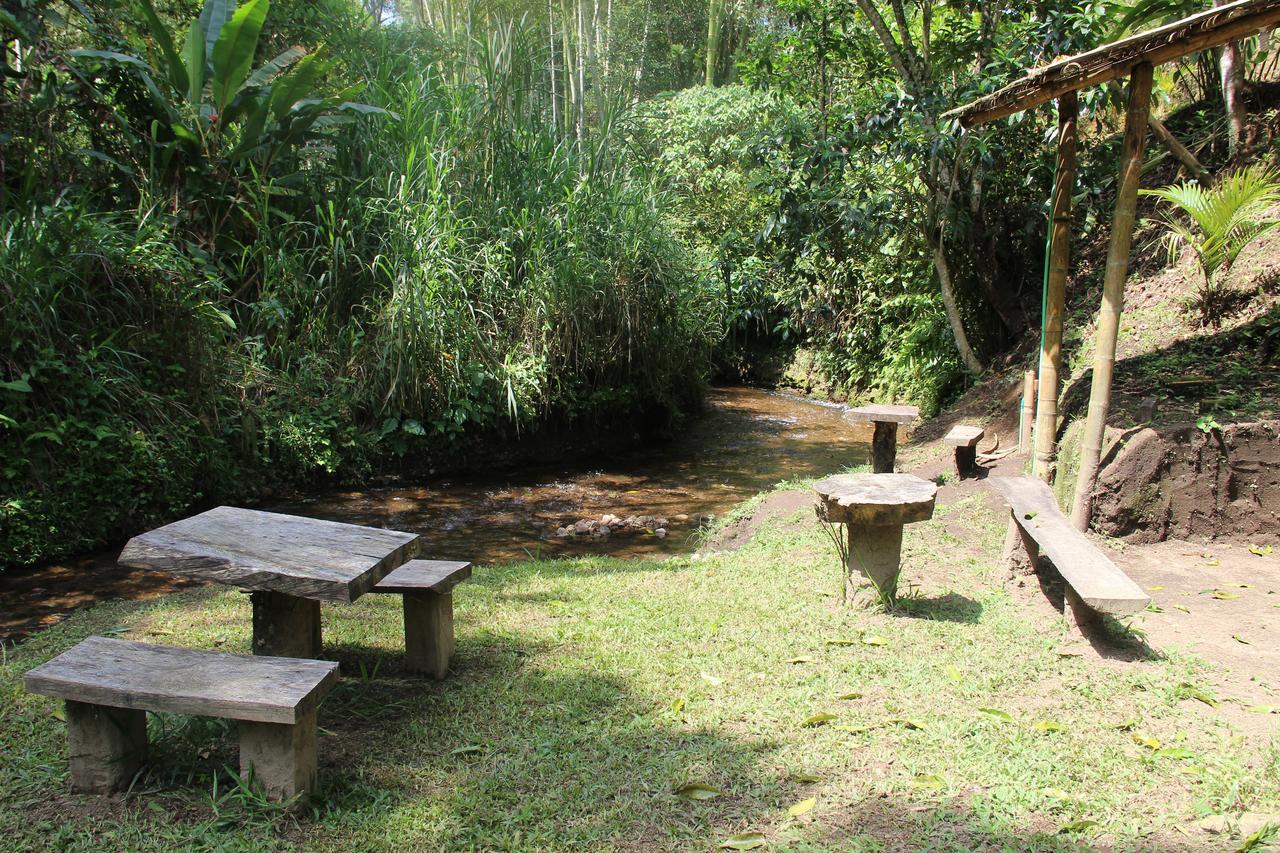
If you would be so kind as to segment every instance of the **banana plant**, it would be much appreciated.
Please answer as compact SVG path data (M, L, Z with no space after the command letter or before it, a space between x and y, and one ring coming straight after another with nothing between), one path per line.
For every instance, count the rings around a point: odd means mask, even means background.
M349 100L361 89L357 84L330 94L320 94L321 83L334 64L320 51L310 53L296 45L254 68L253 63L270 4L269 0L206 0L200 14L177 40L157 14L150 0L136 0L154 47L147 58L107 50L72 50L69 55L86 61L117 64L136 73L148 94L152 113L145 135L154 147L158 173L172 175L186 171L185 178L212 178L224 183L228 173L252 173L283 193L299 176L280 173L274 167L283 157L358 114L387 114L381 109Z
M1193 305L1199 310L1201 326L1218 326L1225 306L1225 278L1242 251L1258 238L1280 226L1280 219L1268 215L1280 201L1280 176L1269 166L1257 164L1234 171L1210 189L1190 182L1142 192L1170 204L1171 208L1162 211L1161 222L1166 229L1165 241L1172 261L1178 249L1185 246L1192 250L1202 275L1202 284ZM1190 223L1185 223L1176 216L1177 211L1186 216Z

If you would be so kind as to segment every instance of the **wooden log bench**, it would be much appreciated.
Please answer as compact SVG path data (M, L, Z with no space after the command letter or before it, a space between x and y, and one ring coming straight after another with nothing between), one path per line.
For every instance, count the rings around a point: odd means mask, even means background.
M977 426L958 424L951 428L944 438L944 445L954 447L954 465L957 476L961 478L971 476L976 470L977 445L985 434L983 429Z
M145 761L147 750L146 711L227 718L239 721L240 769L247 779L250 772L269 798L277 801L304 797L315 787L317 771L317 706L338 677L338 663L277 657L250 657L92 636L66 652L25 674L26 691L65 700L72 789L105 794L127 788Z
M471 575L471 562L410 560L381 579L371 591L375 593L397 593L402 595L403 603L405 643L405 667L411 672L429 674L439 681L446 677L455 645L453 621L452 590Z
M986 480L1003 495L1011 510L1011 518L1033 567L1041 553L1048 557L1064 580L1065 615L1081 630L1097 621L1100 614L1116 617L1128 616L1144 610L1150 602L1149 596L1061 513L1051 489L1039 479L1028 477L993 478Z

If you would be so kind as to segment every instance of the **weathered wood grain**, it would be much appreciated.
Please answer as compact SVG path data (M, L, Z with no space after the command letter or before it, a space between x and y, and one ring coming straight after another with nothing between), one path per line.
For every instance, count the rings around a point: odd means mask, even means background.
M813 487L822 502L828 521L864 525L900 525L926 520L932 517L937 489L936 484L910 474L890 474L857 474L832 476L819 481Z
M984 436L986 432L980 427L962 424L957 424L951 428L944 438L944 445L958 447L974 447Z
M422 560L411 560L389 573L378 582L371 591L375 593L398 593L430 590L437 593L448 594L460 583L470 577L473 564L469 562Z
M919 407L910 406L877 404L870 404L851 409L848 413L849 420L868 422L879 422L908 423L913 422L919 418Z
M379 579L414 555L418 539L415 534L274 513L222 506L132 538L121 553L119 563L131 567L167 571L177 574L257 590L269 590L306 598L351 602L370 589Z
M1052 562L1067 583L1086 606L1101 613L1116 616L1130 615L1144 609L1150 601L1149 596L1082 533L1074 528L1059 509L1053 494L1047 485L1038 479L1028 477L992 478L986 480L1003 495L1010 507L1013 520Z
M963 127L971 128L1042 104L1065 93L1127 76L1138 65L1146 63L1154 66L1248 37L1280 24L1280 0L1241 0L1204 11L1175 22L1130 36L1078 55L1062 58L1032 71L997 91L944 114L943 118L955 118Z
M338 664L334 662L267 657L251 657L92 636L66 652L27 673L24 682L27 692L84 703L122 708L218 717L261 722L294 724L313 708L338 679Z

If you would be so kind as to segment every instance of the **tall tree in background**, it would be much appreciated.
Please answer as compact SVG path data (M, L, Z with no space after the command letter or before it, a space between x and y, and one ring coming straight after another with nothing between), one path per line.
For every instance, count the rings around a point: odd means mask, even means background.
M714 87L716 69L719 63L721 18L723 13L723 0L709 0L708 9L708 19L705 64L705 85Z

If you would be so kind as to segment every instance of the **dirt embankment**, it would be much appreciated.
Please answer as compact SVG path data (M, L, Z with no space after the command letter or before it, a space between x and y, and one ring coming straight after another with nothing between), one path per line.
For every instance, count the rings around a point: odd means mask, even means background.
M1206 431L1190 426L1172 430L1139 429L1127 439L1101 471L1095 495L1093 525L1101 534L1149 544L1172 538L1217 538L1230 535L1274 541L1280 539L1280 423L1274 421L1231 425Z

